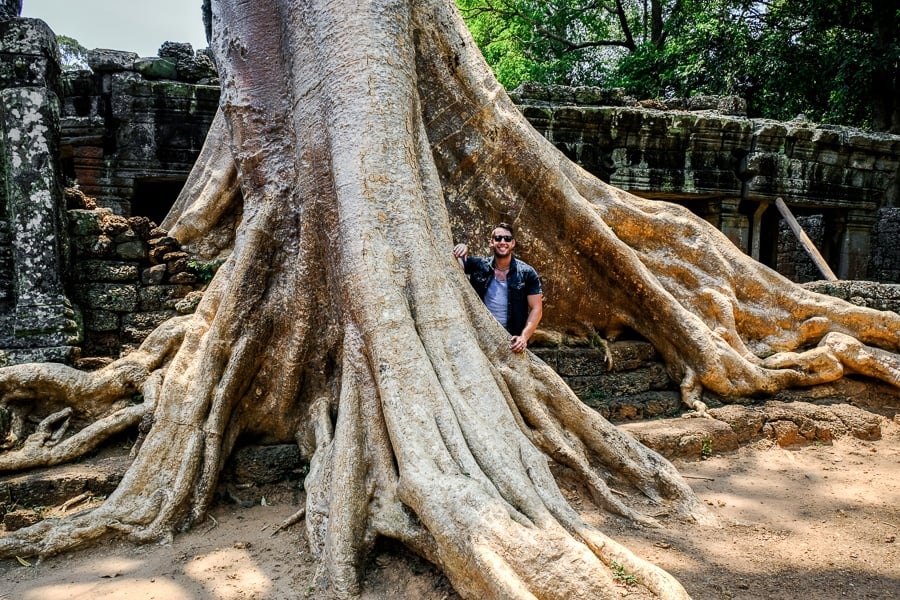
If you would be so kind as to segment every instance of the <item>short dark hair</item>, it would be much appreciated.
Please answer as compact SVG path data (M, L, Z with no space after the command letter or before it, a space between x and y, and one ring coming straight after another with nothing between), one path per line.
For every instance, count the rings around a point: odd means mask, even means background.
M499 222L494 228L495 231L498 228L502 228L508 230L513 237L515 237L515 233L513 227L509 224L505 222Z

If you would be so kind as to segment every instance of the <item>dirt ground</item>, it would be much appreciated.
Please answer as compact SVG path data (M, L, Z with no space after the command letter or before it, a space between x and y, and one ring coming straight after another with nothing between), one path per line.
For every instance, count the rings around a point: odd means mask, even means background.
M782 448L765 441L701 461L675 463L721 522L719 528L703 528L663 518L664 529L635 528L616 518L597 513L579 490L563 486L564 493L585 516L638 553L674 574L696 600L767 600L892 599L900 596L900 424L885 420L882 439L868 442L844 437L832 444ZM273 536L272 531L298 507L303 498L298 490L274 486L250 509L225 504L214 508L211 519L168 544L137 547L118 542L25 566L14 560L0 561L0 600L120 599L139 600L282 600L318 597L314 564L298 524ZM394 599L453 600L458 598L445 578L426 563L395 547L381 546L368 565L363 595L366 600ZM648 597L645 591L627 583L624 573L620 596L634 600Z

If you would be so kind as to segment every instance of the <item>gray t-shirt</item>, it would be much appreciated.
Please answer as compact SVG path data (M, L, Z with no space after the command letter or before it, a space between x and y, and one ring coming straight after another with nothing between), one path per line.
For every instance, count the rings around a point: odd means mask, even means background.
M508 283L506 280L500 281L496 279L492 279L486 290L484 298L484 303L492 315L500 322L502 326L506 327L507 323L508 299Z

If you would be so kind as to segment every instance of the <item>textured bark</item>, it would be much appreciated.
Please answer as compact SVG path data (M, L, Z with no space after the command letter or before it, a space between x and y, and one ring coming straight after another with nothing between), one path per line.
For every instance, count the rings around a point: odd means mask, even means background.
M213 43L223 83L221 113L185 191L165 222L172 232L209 257L231 249L194 315L158 331L139 351L135 369L129 356L95 375L36 365L0 371L4 404L42 397L54 389L52 407L33 402L33 411L55 412L68 401L78 411L75 389L102 395L107 408L91 415L120 421L152 414L152 426L123 482L98 510L57 523L41 523L0 539L0 555L53 554L117 531L137 540L164 539L204 517L219 474L239 435L270 441L295 440L310 463L305 523L310 545L320 560L322 587L343 598L358 593L359 568L377 538L393 537L441 567L463 597L564 598L613 596L612 562L619 564L662 598L688 597L676 580L587 525L566 502L551 474L549 462L567 466L583 480L600 506L641 523L656 524L646 507L706 523L711 518L672 466L584 406L553 371L533 356L509 353L507 335L485 309L452 259L453 231L475 239L500 219L517 224L528 260L540 267L549 291L545 323L553 328L616 334L630 328L654 342L694 407L705 387L725 396L770 392L790 385L814 385L857 371L898 385L899 316L860 308L805 291L743 255L712 227L679 207L642 200L605 185L572 164L528 126L493 78L449 0L347 0L213 0ZM59 460L45 438L35 438L26 460ZM138 410L120 402L141 388L148 406ZM47 431L65 415L47 420Z

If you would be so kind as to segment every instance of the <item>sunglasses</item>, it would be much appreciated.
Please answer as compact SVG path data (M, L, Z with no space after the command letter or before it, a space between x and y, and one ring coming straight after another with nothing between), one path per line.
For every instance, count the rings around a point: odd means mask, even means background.
M493 235L493 241L496 242L504 241L506 242L510 242L514 239L513 236L509 235Z

